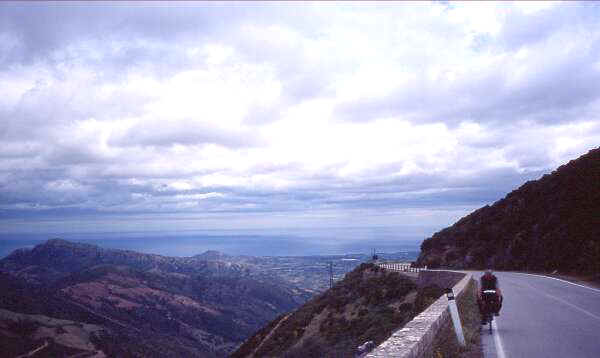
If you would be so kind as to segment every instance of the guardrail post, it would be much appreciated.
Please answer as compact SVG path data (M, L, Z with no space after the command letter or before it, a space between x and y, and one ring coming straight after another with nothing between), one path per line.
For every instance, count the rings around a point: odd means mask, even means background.
M463 347L466 345L461 323L456 303L452 288L447 288L446 291L448 301L448 305L453 324L454 328L459 344Z

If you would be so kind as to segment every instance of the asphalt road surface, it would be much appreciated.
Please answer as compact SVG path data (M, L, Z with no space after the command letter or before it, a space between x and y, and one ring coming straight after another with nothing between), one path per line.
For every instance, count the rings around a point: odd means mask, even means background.
M503 307L499 317L495 317L493 335L489 334L487 330L481 330L485 358L496 357L500 358L539 357L549 358L553 357L570 358L586 357L595 358L600 357L600 290L582 286L551 278L524 274L496 272L504 298ZM474 272L474 278L480 279L482 272Z

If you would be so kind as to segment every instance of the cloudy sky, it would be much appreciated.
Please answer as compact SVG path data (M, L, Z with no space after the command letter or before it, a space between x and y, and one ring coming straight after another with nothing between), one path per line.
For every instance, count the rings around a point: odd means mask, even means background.
M592 2L390 3L326 2L246 3L42 3L0 3L0 229L5 232L94 232L221 229L363 227L393 227L422 239L482 205L493 203L526 181L537 178L600 144L600 5Z

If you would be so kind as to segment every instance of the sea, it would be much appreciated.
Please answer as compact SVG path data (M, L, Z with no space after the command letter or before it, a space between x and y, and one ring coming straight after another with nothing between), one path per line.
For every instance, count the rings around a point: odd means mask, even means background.
M414 233L405 233L389 228L323 228L319 229L263 229L241 230L199 230L168 232L117 232L75 233L26 233L0 234L0 258L7 256L13 251L20 248L31 248L52 238L59 238L71 241L88 243L105 248L122 249L168 256L192 256L210 250L214 250L230 255L267 256L302 256L325 255L385 253L408 252L418 253L423 238L414 237Z

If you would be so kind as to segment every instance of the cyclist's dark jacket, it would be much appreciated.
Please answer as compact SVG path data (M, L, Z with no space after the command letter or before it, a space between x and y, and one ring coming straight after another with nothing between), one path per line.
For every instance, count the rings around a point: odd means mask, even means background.
M497 288L497 277L493 275L483 275L481 278L481 289L484 290L496 290Z

